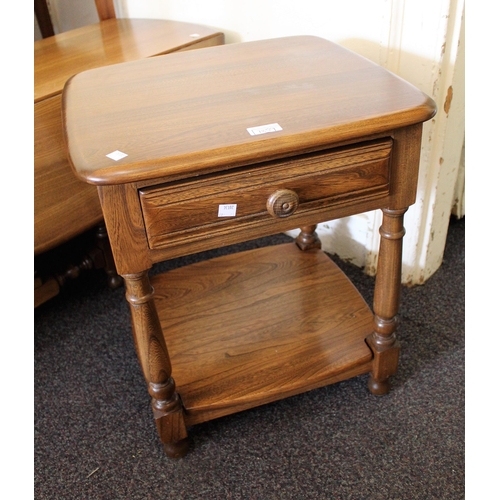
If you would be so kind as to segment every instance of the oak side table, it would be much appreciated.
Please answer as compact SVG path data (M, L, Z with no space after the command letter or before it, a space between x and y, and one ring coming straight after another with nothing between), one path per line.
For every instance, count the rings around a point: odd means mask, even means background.
M97 187L118 273L124 277L137 352L152 401L154 419L168 457L181 457L189 450L186 427L370 372L368 389L375 394L385 394L398 363L399 347L395 334L400 293L403 214L415 200L423 121L430 119L436 110L434 102L419 90L382 68L333 43L317 37L298 36L207 48L90 70L76 75L66 84L63 95L63 124L68 158L77 177ZM315 229L317 223L375 209L384 211L373 307L369 307L350 281L321 249ZM149 268L161 261L293 229L302 229L294 243L257 249L200 262L149 278Z

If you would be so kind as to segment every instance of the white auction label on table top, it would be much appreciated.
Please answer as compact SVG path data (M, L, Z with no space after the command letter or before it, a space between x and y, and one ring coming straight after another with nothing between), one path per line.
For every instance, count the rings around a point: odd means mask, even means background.
M259 135L283 130L281 126L277 123L273 123L273 124L264 125L255 127L247 128L248 133L253 136L255 135Z

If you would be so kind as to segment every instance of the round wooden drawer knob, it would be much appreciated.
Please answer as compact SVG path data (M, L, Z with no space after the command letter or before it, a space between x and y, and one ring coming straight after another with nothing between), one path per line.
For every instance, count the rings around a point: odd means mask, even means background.
M267 200L267 210L273 217L280 218L287 217L293 214L299 206L299 197L294 191L286 189L280 189L273 193Z

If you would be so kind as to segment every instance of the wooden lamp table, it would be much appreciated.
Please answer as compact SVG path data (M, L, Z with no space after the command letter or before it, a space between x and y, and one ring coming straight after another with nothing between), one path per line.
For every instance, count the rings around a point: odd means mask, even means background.
M159 434L169 457L180 457L188 451L186 427L370 372L369 389L373 394L385 394L398 363L399 347L395 334L400 292L403 215L416 196L422 124L435 114L435 103L414 87L380 67L335 44L317 37L299 36L207 48L91 70L71 78L63 93L63 125L69 160L77 177L97 187L118 273L124 277L136 348L148 388ZM373 311L343 273L320 248L316 223L376 209L384 211ZM302 230L294 243L263 248L220 257L149 277L149 268L161 261L298 228Z

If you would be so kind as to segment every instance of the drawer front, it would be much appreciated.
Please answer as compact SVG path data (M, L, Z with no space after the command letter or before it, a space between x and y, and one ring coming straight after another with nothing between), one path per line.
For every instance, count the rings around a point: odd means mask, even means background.
M139 193L150 249L158 249L195 239L204 239L220 231L242 230L261 221L268 222L273 219L277 222L287 219L287 227L293 227L294 216L306 212L389 195L390 156L392 147L392 139L384 139L349 147L313 153L287 159L264 163L208 176L141 189ZM277 226L277 232L283 230Z

